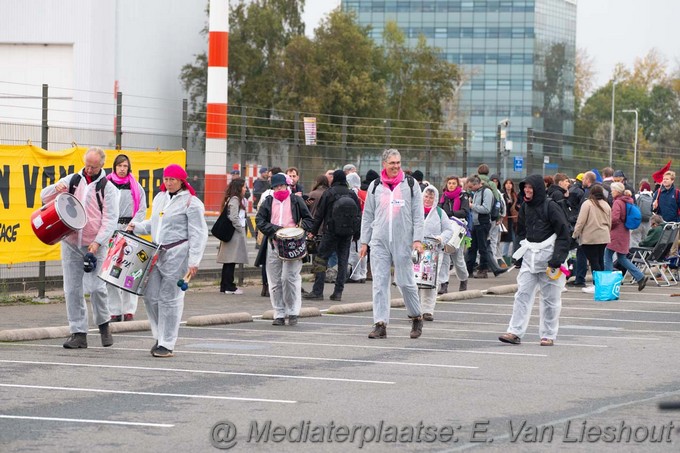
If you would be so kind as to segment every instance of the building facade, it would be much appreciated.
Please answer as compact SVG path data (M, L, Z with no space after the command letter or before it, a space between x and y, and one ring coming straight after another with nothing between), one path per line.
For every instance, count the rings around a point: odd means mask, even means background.
M576 44L576 0L440 0L420 1L374 0L350 0L341 2L343 11L355 13L361 26L371 26L371 37L381 44L386 22L393 21L403 30L409 44L415 45L420 34L427 38L428 45L440 48L442 58L459 65L465 77L460 93L458 123L468 123L470 164L486 162L494 168L498 158L498 125L509 119L508 127L501 127L501 132L512 145L512 151L504 153L507 160L499 170L507 169L502 177L516 178L524 174L526 167L519 171L513 171L512 161L515 156L527 157L527 129L543 132L572 135L574 128L574 71ZM533 144L533 154L541 161L548 157L548 172L560 159L572 157L572 148L558 139Z

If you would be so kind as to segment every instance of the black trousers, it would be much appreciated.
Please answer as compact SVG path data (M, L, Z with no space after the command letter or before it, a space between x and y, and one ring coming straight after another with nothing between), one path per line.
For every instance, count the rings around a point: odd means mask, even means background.
M229 291L235 291L237 288L234 282L235 263L224 263L222 269L220 287L220 292Z
M318 252L313 261L313 269L315 273L315 279L312 291L315 294L322 295L324 290L327 264L329 258L335 251L338 258L338 270L334 290L334 294L342 294L347 275L349 251L352 241L352 236L336 236L331 233L325 233L322 237L319 246Z

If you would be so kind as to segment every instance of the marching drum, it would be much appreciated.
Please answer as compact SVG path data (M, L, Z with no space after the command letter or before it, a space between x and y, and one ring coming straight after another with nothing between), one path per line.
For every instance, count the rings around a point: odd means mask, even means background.
M307 254L307 246L304 229L295 227L279 229L276 233L274 240L278 253L280 259L285 260L295 260L304 258Z
M454 253L460 246L467 233L467 221L463 219L459 219L455 217L451 217L454 232L451 238L447 243L444 248L446 253Z
M413 270L415 274L415 278L418 288L429 289L437 288L437 275L439 258L441 247L440 242L435 239L427 236L422 242L423 250L422 254L420 254L418 262L413 265Z
M157 245L134 235L123 231L116 231L109 242L109 249L100 271L98 277L108 283L125 291L142 296L150 274L153 269L162 251Z
M80 201L73 195L69 193L61 193L52 201L32 213L31 218L31 226L36 236L43 242L49 245L53 245L60 241L66 236L71 233L82 229L87 224L87 215Z

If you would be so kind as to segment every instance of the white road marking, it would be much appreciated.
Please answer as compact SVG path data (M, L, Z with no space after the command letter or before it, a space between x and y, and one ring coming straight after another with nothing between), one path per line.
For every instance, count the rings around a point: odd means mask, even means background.
M202 370L181 369L154 367L143 367L116 365L92 364L55 362L25 361L0 360L0 363L16 363L75 367L101 368L116 369L124 369L148 371L159 371L180 373L199 374L226 375L245 376L291 379L329 381L342 382L375 384L382 385L387 384L391 385L396 383L389 381L381 381L339 378L304 376L274 374L254 373L237 372Z
M27 416L23 416L4 414L0 414L0 418L7 419L35 420L50 421L55 421L77 423L103 424L110 425L139 426L165 428L171 428L176 425L170 424L140 423L141 422L129 422L105 420L83 419L62 418Z
M264 399L260 398L233 397L219 396L182 394L130 391L80 388L30 385L10 384L4 384L0 383L0 387L26 388L30 389L53 390L63 391L84 392L112 394L133 395L171 397L182 398L208 399L246 401L255 402L265 402L289 404L297 403L297 401L289 400Z

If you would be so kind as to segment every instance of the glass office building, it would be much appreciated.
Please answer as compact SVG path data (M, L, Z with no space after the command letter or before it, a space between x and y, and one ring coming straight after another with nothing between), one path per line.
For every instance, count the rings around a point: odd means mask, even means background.
M574 126L574 76L577 0L436 0L425 1L369 0L349 0L342 2L343 11L356 13L360 26L371 25L371 37L381 44L385 24L392 20L404 31L408 44L415 45L419 35L424 35L430 46L440 48L443 58L460 66L465 76L459 99L459 123L468 123L469 137L470 165L485 161L495 170L497 151L497 127L502 120L510 119L507 137L513 144L507 176L515 178L525 173L512 171L512 156L526 156L527 129L532 127L535 131L572 135ZM543 145L534 143L533 154L542 162L544 153L552 159L547 171L561 158L571 158L572 148L555 139Z

